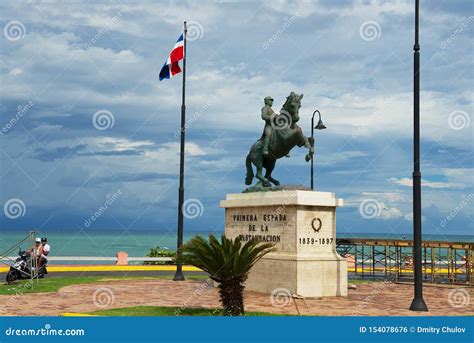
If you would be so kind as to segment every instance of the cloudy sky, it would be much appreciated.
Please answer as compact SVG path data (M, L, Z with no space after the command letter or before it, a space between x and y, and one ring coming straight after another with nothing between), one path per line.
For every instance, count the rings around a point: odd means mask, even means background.
M176 226L179 158L179 135L181 76L160 82L157 75L181 31L183 21L188 20L186 195L189 202L186 230L223 230L223 211L218 205L227 193L239 193L244 187L244 157L263 129L259 111L267 94L275 98L274 110L279 110L289 92L304 93L299 124L309 136L311 114L318 108L328 129L316 133L316 190L334 192L346 202L338 211L338 232L408 233L412 230L411 182L412 156L414 1L182 1L140 2L128 0L87 3L39 0L1 2L1 96L0 199L4 209L0 221L2 229L22 230L33 227L42 230L118 229L123 230L156 229L173 230ZM443 234L473 234L473 199L473 49L474 3L470 0L421 1L421 117L422 121L423 232ZM283 183L309 185L309 164L304 162L305 149L294 149L289 159L279 160L273 175ZM108 207L96 217L95 213L106 203Z

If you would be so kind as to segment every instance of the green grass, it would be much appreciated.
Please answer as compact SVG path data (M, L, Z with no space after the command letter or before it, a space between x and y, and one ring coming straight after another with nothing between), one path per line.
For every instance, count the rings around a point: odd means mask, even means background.
M86 314L105 316L178 316L222 316L222 310L220 309L188 308L172 307L150 306L135 306L137 307L120 308L90 312ZM263 312L246 312L244 316L275 316L275 314Z
M59 290L60 288L72 285L83 284L87 284L106 281L127 280L159 279L172 279L173 276L160 275L155 277L137 277L129 276L131 277L111 276L93 276L71 277L60 277L40 279L38 283L35 280L33 288L30 280L20 280L13 284L5 284L7 283L0 284L0 295L10 295L30 293L55 292ZM203 275L196 275L194 276L187 276L187 280L192 280L207 279L207 276Z
M93 276L71 277L60 277L40 279L38 283L34 282L34 287L31 287L31 284L29 280L21 280L13 284L0 283L0 295L11 295L29 293L56 292L61 288L72 285L121 280L165 279L172 279L174 275L159 275L155 277L139 277L129 276L125 277L117 276ZM370 279L360 280L348 280L348 284L360 284L365 283L378 282ZM188 280L202 280L207 279L207 275L192 275L185 278Z

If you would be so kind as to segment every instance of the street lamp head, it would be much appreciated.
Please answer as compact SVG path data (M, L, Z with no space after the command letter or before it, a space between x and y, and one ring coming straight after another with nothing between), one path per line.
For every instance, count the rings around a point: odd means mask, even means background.
M319 110L317 110L313 113L313 117L316 112L319 114L319 119L317 124L314 128L314 129L321 130L326 129L326 127L323 123L321 119L321 112L320 114Z
M320 118L316 126L315 125L315 129L320 130L326 129L326 127L323 123L321 119Z

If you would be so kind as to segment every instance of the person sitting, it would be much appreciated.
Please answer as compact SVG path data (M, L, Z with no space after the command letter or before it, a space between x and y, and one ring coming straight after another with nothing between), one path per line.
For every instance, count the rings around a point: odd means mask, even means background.
M47 243L47 239L46 237L42 237L41 240L41 254L39 257L39 269L42 265L46 265L48 261L47 258L47 257L49 254L51 249L49 244Z
M39 237L35 239L35 244L30 250L31 256L39 257L40 256L39 253L42 248L41 241L41 240Z
M40 259L43 249L43 247L41 243L41 239L39 237L35 239L35 246L30 249L30 255L33 263L33 258L36 262L38 266Z

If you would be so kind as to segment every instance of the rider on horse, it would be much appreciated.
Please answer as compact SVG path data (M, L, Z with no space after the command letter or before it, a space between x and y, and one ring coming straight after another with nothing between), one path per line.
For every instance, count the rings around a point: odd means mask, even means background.
M265 106L261 110L261 118L265 121L265 125L262 137L264 143L263 150L263 155L268 156L269 152L268 153L268 148L273 128L271 124L271 120L277 115L271 107L273 104L274 99L270 96L264 97L264 102Z
M314 152L314 149L308 138L303 134L302 130L297 124L300 118L299 111L303 94L299 95L291 91L282 107L281 115L277 115L271 108L274 100L270 97L265 97L265 106L262 110L262 119L265 120L265 128L261 139L254 143L250 149L245 161L247 172L245 180L245 185L251 185L253 178L256 177L259 181L256 186L261 187L270 187L272 183L277 186L281 183L272 177L272 172L278 159L288 155L289 151L296 146L300 147L304 146L309 150L304 160L309 161ZM254 173L252 165L256 166L256 176ZM265 174L262 173L265 168Z
M274 99L268 95L264 100L265 106L261 110L261 117L265 122L265 126L260 140L263 140L263 149L262 153L265 157L269 155L268 149L273 131L272 121L275 121L278 114L274 112L271 107L273 104ZM285 157L291 157L288 153Z

